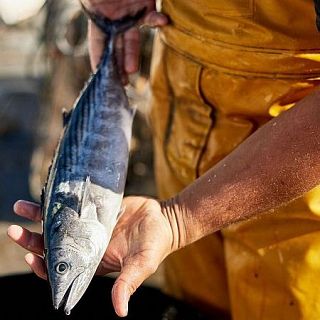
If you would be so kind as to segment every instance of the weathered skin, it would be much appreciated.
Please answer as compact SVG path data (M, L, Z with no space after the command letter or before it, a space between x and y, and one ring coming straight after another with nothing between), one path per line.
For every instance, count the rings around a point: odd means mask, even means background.
M129 106L127 98L119 76L113 52L113 45L115 34L132 26L144 14L140 12L134 17L111 23L96 16L92 16L93 21L110 36L102 59L97 71L91 78L76 103L65 127L64 133L56 152L45 189L42 206L44 226L45 256L49 280L51 287L54 307L58 308L64 305L64 309L67 315L80 299L87 288L98 266L107 247L119 214L124 190L127 171L132 122L134 115L134 110Z

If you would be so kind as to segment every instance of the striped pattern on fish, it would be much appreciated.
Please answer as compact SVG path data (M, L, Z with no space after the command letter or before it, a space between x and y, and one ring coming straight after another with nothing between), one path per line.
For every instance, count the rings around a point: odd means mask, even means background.
M122 32L131 27L143 16L144 9L132 17L127 17L113 22L89 13L92 20L107 33L108 37L107 45L97 71L90 79L76 102L71 114L66 117L67 121L62 138L57 149L49 175L42 202L44 241L45 239L45 256L49 280L52 291L53 303L56 309L64 305L65 312L69 314L87 288L100 262L109 242L119 214L125 185L127 172L132 123L134 115L134 109L129 106L128 100L119 75L114 55L114 39L117 33Z

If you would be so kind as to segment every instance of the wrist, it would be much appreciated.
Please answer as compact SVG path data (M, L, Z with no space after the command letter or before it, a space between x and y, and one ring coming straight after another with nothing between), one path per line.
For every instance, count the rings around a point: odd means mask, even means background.
M172 243L171 248L172 252L182 248L191 243L202 237L199 234L197 224L193 221L191 213L187 209L181 201L181 200L178 194L177 196L164 201L160 201L161 209L162 213L166 218L170 225L172 234Z

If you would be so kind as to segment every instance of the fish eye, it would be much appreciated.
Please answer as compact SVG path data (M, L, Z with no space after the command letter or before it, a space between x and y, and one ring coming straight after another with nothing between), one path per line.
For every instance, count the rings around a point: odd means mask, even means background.
M64 274L68 271L69 267L67 263L65 262L60 262L62 263L58 263L56 266L56 269L57 273L62 274Z

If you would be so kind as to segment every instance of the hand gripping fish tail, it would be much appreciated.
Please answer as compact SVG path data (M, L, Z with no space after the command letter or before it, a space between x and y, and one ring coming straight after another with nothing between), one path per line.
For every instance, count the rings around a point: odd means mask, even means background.
M135 15L131 16L129 15L117 20L111 20L105 17L101 16L89 11L82 5L82 7L87 16L94 22L96 26L100 28L103 32L112 37L118 34L122 33L126 31L137 24L138 21L143 17L146 12L146 8L144 8L138 11Z
M70 314L71 310L79 301L89 285L106 250L118 218L121 207L127 173L134 108L130 107L126 94L119 75L119 71L115 61L112 43L115 35L125 31L134 25L144 14L145 8L134 16L112 21L98 16L87 11L88 16L108 35L105 51L97 70L92 76L76 101L71 113L65 119L65 127L54 157L42 198L43 230L47 271L52 293L53 304L56 309L63 307L66 314Z

